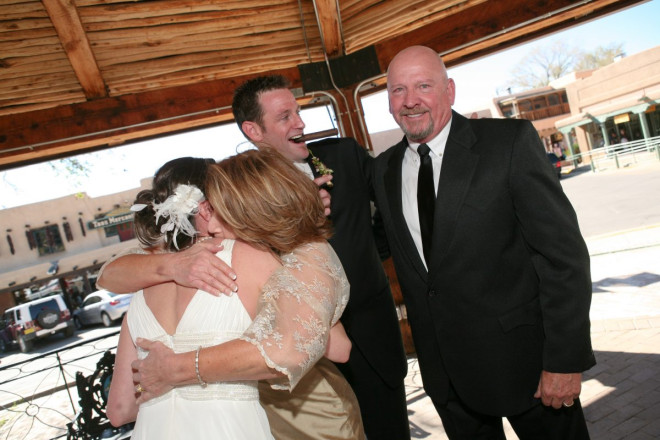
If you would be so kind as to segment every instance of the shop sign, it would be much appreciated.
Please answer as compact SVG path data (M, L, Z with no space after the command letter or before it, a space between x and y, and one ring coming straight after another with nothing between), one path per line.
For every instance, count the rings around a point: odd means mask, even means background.
M88 223L88 229L96 229L103 228L133 221L133 213L130 213L111 217L105 217L93 220Z
M626 113L614 117L614 120L615 124L620 124L625 123L630 121L630 117L628 113Z

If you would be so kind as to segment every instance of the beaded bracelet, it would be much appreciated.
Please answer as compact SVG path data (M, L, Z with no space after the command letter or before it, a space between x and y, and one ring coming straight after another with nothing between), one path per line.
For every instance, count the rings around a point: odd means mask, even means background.
M195 358L195 371L199 385L203 388L205 388L208 384L202 378L199 371L199 354L202 347L200 346L199 346L196 351Z

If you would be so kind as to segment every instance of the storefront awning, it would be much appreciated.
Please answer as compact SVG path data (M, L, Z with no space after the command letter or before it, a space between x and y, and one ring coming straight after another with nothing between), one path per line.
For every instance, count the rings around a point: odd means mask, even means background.
M608 118L627 113L641 113L647 110L650 106L660 104L660 89L655 89L651 90L645 90L638 93L597 105L585 107L582 112L560 120L555 123L556 128L565 133L576 127L590 123L604 123Z
M570 131L574 128L593 122L596 122L593 117L589 114L584 112L556 121L555 126L560 132L566 133Z

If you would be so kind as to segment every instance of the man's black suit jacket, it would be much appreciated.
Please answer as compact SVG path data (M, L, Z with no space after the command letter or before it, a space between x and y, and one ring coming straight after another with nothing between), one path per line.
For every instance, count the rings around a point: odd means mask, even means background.
M333 229L333 236L329 241L342 263L350 283L350 298L341 320L353 344L363 355L370 365L389 386L394 387L401 385L407 372L407 364L393 298L373 237L370 204L371 191L370 180L374 159L352 138L332 138L308 144L309 149L329 168L333 170L333 186L329 191L331 195L331 218ZM340 369L351 368L350 358L347 365L338 365ZM355 371L355 376L372 373ZM310 164L315 174L314 166Z
M591 298L591 286L588 251L579 230L576 215L548 161L538 135L530 122L521 120L467 119L454 112L442 164L436 202L431 257L427 273L402 214L401 181L402 160L407 144L405 140L385 151L375 159L374 182L376 198L408 313L425 389L436 405L446 403L450 381L461 400L476 411L499 416L519 414L539 402L533 398L542 370L559 373L582 372L595 364L590 339L589 309Z

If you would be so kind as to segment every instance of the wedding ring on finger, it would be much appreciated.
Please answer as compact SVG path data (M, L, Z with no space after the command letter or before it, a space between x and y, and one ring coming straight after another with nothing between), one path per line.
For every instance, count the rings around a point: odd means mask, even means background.
M142 386L141 384L137 384L135 387L136 394L137 393L141 393L145 391L145 390Z
M569 402L571 403L563 402L562 405L567 408L574 406L572 405L574 405L574 401Z

